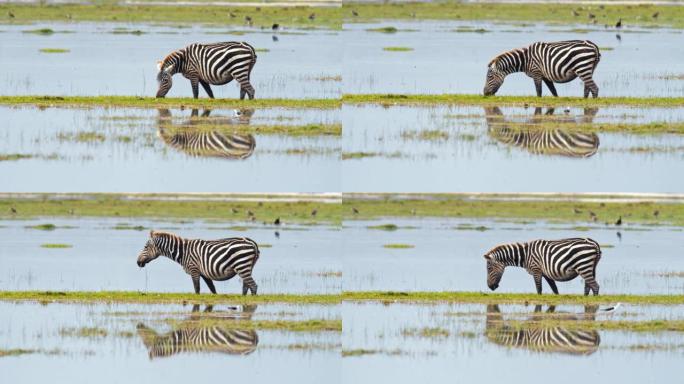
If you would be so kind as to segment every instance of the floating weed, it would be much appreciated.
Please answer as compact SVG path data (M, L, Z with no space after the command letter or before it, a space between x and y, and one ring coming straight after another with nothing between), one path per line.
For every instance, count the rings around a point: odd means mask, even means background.
M450 336L450 332L446 329L441 328L437 327L426 327L422 328L406 328L401 330L402 336L407 337L435 338L446 338Z
M55 31L49 28L42 28L38 29L29 30L21 31L24 33L42 35L51 35L55 33Z
M59 331L60 336L65 337L90 338L100 338L108 335L108 331L102 328L94 327L82 327L78 328L72 327L67 328L61 328Z
M60 243L44 243L46 244L41 244L41 247L44 248L62 249L67 248L72 248L72 245L68 244Z
M649 273L649 275L652 275L660 277L673 278L684 278L684 271L669 271L667 272L663 272Z
M274 246L271 244L263 243L265 244L258 244L258 247L261 248L271 248Z
M40 224L32 226L27 226L24 228L31 229L47 231L51 231L56 229L58 227L55 225L50 223L46 223L44 224Z
M396 243L393 243L389 244L384 244L383 246L384 248L393 249L410 249L415 247L415 246L410 244Z
M388 27L384 27L376 28L366 29L367 32L371 32L388 33L395 33L399 31L396 27L390 26L386 26Z
M397 225L389 223L390 224L385 224L370 226L367 227L367 229L378 230L390 231L394 231L398 229L399 228Z
M129 35L133 35L138 36L148 33L141 30L134 30L120 29L116 29L112 31L109 33L120 35L124 35L122 34Z
M35 155L29 154L20 154L17 153L13 154L0 154L0 161L15 161L25 159L30 159L35 157Z
M57 48L43 48L38 50L42 53L67 53L71 51L69 49Z
M80 142L84 143L101 142L105 141L105 136L99 133L95 132L79 132L77 133L59 133L57 137L60 141Z
M357 356L370 355L379 353L379 351L377 350L363 349L354 349L352 350L343 350L342 353L342 357L352 357Z
M408 140L415 140L432 141L447 140L449 137L449 133L441 130L421 130L419 131L406 131L401 133L401 138Z
M454 29L451 30L451 32L462 33L481 33L479 34L488 33L492 31L482 28L478 28L470 27L464 26L466 27L461 27Z
M112 229L117 230L129 230L142 231L148 229L148 228L138 225L139 226L134 226L126 224L117 224L116 226L112 227Z
M388 47L382 47L383 51L394 52L409 52L414 50L415 49L410 47L394 46L390 46Z
M254 50L257 52L268 52L271 50L264 48L259 48Z
M19 356L29 354L33 354L37 352L36 350L24 349L0 349L0 358L5 357Z
M599 47L599 50L602 51L610 51L614 50L614 47Z
M370 157L398 158L406 157L406 155L400 152L385 153L375 152L343 152L341 157L343 161L344 160L360 159Z

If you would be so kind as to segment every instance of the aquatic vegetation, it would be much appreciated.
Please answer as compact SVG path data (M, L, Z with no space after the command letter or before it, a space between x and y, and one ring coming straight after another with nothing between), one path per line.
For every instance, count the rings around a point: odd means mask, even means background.
M390 244L384 244L383 246L384 248L393 249L410 249L415 247L416 246L409 244L397 243L394 243Z
M72 245L68 244L60 243L44 243L46 244L41 244L41 247L44 248L53 248L57 249L72 248Z
M413 48L409 47L394 46L390 46L388 47L383 47L383 51L396 52L409 52L414 50Z
M13 154L0 154L0 161L15 161L25 159L30 159L35 157L34 155L30 154L22 154L17 153Z
M111 229L118 230L129 230L142 231L148 229L147 227L141 226L140 225L134 226L127 224L123 223L119 223Z
M443 328L433 327L426 327L422 328L410 328L402 329L401 332L402 336L407 337L434 338L445 338L450 336L449 330Z
M399 31L396 27L390 26L386 26L388 27L382 27L376 28L366 29L366 31L371 32L390 33L395 33Z
M71 51L69 49L57 48L43 48L39 50L39 51L43 53L67 53Z
M398 229L399 228L397 225L393 224L382 224L380 225L369 226L366 228L371 229L388 231L394 231Z
M413 140L434 141L447 140L449 137L449 133L445 131L436 129L434 130L427 130L409 131L405 131L401 133L401 138L408 140Z
M107 336L108 334L107 330L102 328L92 327L82 327L78 328L74 327L75 328L63 328L59 330L60 336L65 337L90 338L99 338Z
M27 30L21 32L26 33L42 35L52 35L54 32L55 31L49 28L39 28L41 29Z
M51 231L56 229L58 227L55 225L50 223L46 223L45 224L41 224L30 226L28 226L25 228L32 229L47 231Z
M106 137L102 134L97 132L86 132L82 131L77 133L59 133L57 136L58 140L62 141L79 142L84 143L101 142L105 141Z

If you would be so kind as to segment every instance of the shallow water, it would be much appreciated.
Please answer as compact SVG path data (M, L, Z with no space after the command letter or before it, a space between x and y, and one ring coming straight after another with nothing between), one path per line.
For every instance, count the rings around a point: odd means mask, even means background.
M19 303L0 303L0 329L3 350L20 349L35 351L28 354L0 358L4 380L34 382L47 380L65 382L91 382L96 374L98 382L115 383L134 377L138 380L150 381L215 380L217 373L236 381L275 381L287 383L315 383L339 377L340 334L336 332L299 332L235 327L230 324L240 320L271 320L340 319L339 308L332 306L261 305L257 306L214 306L209 313L202 305L196 313L189 305L154 305L100 304L96 305ZM223 338L193 339L192 331L213 332ZM270 369L261 369L266 364Z
M534 344L529 338L541 329L526 320L534 316L532 307L502 305L497 307L452 305L368 304L344 303L342 312L344 320L343 349L346 353L365 350L366 354L344 357L342 367L347 383L359 380L379 380L398 383L429 382L499 382L503 371L509 382L525 382L543 376L554 376L554 381L562 383L575 383L578 375L557 372L582 372L582 377L592 381L599 381L610 375L611 380L629 383L658 382L670 380L678 372L684 344L681 334L668 332L640 333L625 331L594 331L590 329L557 327L552 330L565 338L550 338ZM638 319L681 318L682 307L664 307ZM556 313L567 312L565 319L571 324L573 317L581 318L585 308L569 306L556 307ZM426 328L435 328L442 332L442 336L426 337L415 334ZM509 328L510 311L528 313L513 316L523 323L516 328ZM620 312L611 315L599 312L595 316L596 320L618 319Z
M684 188L684 181L670 176L684 171L684 136L668 134L578 133L576 126L590 124L616 124L681 123L684 119L684 108L607 108L585 109L577 108L535 109L530 108L454 106L428 107L407 107L355 106L345 105L342 110L343 130L343 154L372 153L370 157L348 159L342 162L343 188L344 192L482 192L681 192ZM540 149L526 143L543 131L550 134L562 133L566 137ZM625 176L624 169L629 169L629 177ZM545 121L546 128L538 127ZM377 174L387 175L378 179Z
M339 36L329 31L290 31L275 34L279 41L274 41L271 33L256 29L195 27L189 24L161 26L142 24L80 23L63 24L55 23L41 23L32 25L4 25L0 47L0 66L5 69L0 78L0 95L46 94L53 95L124 95L155 96L157 89L157 62L173 51L195 42L247 41L257 49L268 49L268 52L257 52L257 61L251 77L257 98L338 98L342 82L331 79L340 75L341 50L337 49ZM178 74L167 97L192 97L192 92L189 82ZM239 98L239 88L234 82L227 85L211 87L216 98ZM58 32L47 36L23 32L48 27ZM57 48L70 49L69 53L47 54L38 51L44 48ZM145 32L139 35L123 33L137 30ZM201 89L200 97L208 97ZM235 31L245 33L237 36Z
M620 33L621 41L617 39L615 30L601 26L561 26L501 24L443 21L404 22L390 21L376 24L346 24L342 39L346 47L342 72L344 93L454 93L481 94L484 86L487 65L492 58L504 51L525 46L537 41L591 40L600 47L609 47L613 50L603 50L601 60L595 72L594 79L599 87L599 96L659 96L684 97L684 80L668 80L663 76L684 74L684 51L677 49L682 39L681 30L627 28ZM522 73L509 76L497 95L535 95L534 82ZM555 85L560 96L583 96L582 81L576 80L569 83ZM368 32L367 29L393 26L401 31L395 33ZM382 49L391 46L409 47L415 50L408 52L387 52ZM486 29L489 33L472 33L477 29ZM576 28L592 30L586 33L579 33ZM472 32L456 32L467 27ZM550 96L548 89L544 88L543 93Z
M679 228L627 225L619 229L601 224L577 227L570 224L528 223L484 220L434 219L350 221L345 222L342 235L344 239L343 291L489 291L486 282L486 267L483 255L498 244L544 239L556 239L574 237L590 237L602 245L602 256L597 269L597 279L602 294L684 294L684 278L672 275L684 270L684 260L679 256L683 248L676 241L682 236ZM512 292L535 293L534 280L523 268L506 268L497 292ZM557 283L561 294L582 294L584 285L581 277L568 282ZM390 222L400 227L395 231L372 230L366 227ZM386 244L407 244L415 247L408 249L385 249ZM548 294L552 291L544 282L543 291Z
M142 269L136 265L137 258L149 236L149 229L167 230L188 238L214 239L241 236L250 237L261 246L261 255L252 274L262 294L274 293L339 293L341 286L341 248L328 245L339 241L339 231L336 227L283 225L278 228L252 223L230 223L195 221L174 222L133 219L52 219L46 220L16 220L2 222L0 229L0 289L5 290L95 291L110 290L163 292L193 292L192 280L179 265L162 256ZM218 293L240 293L242 285L237 277L228 281L215 283ZM56 230L48 231L26 228L48 222L57 226ZM66 244L73 247L63 249L43 248L42 244ZM208 292L208 288L201 282L201 292ZM141 226L141 230L118 228ZM247 228L230 228L235 225L243 225Z
M208 111L136 109L12 108L0 107L4 122L0 130L0 154L29 154L34 158L0 162L0 179L5 180L3 192L133 192L324 192L340 190L339 167L340 136L299 136L241 133L242 127L272 125L340 124L339 111L311 109L306 110L266 109L236 111L232 110L214 110L206 117L201 117ZM187 145L173 144L185 133L187 140L193 140L194 124L212 126L202 132L212 132L229 143L223 145L227 149L198 151Z

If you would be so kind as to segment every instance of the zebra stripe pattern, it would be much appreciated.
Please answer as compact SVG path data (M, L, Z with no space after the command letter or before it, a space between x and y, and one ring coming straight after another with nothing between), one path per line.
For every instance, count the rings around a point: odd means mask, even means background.
M240 84L240 98L244 99L247 94L253 100L255 91L250 82L251 72L256 62L257 56L253 47L245 42L224 42L212 44L200 44L196 43L171 53L163 60L158 63L158 76L159 88L156 96L160 98L164 97L172 87L172 75L179 73L190 80L194 98L198 98L198 84L202 86L210 98L214 98L210 85L225 85L234 79Z
M599 137L595 133L575 132L570 130L552 129L523 129L516 127L522 125L534 125L542 122L542 119L534 119L523 124L506 121L499 107L485 107L486 120L490 136L505 144L525 149L531 153L543 155L557 155L578 158L590 157L597 153L600 144ZM584 120L591 122L596 113L596 109L585 109ZM535 108L535 117L541 116L541 108ZM553 115L554 110L551 108L546 112L546 116Z
M187 125L177 127L172 125L171 121L171 113L167 110L160 110L160 119L158 127L158 134L166 144L183 152L191 156L204 157L215 157L229 159L245 159L251 156L254 152L256 146L256 142L254 136L249 134L225 134L217 130L208 131L183 129L193 126L195 121L191 119ZM197 117L198 112L195 108L192 113L192 117ZM208 117L210 111L204 111L202 118Z
M137 260L138 266L142 268L148 263L160 256L165 256L179 263L191 277L193 282L195 293L200 294L200 277L202 278L212 293L216 293L213 281L220 281L229 280L237 274L242 279L243 285L242 294L246 295L249 289L254 296L257 292L257 285L252 277L252 271L260 253L257 243L248 238L228 238L216 240L185 239L171 233L166 232L150 231L150 238L145 245Z
M563 353L575 355L590 355L598 350L601 340L599 333L592 329L585 329L567 328L559 326L548 327L540 326L536 320L540 320L541 306L535 306L535 315L520 326L513 326L506 324L500 311L498 305L487 305L486 329L485 334L490 341L496 344L514 348L521 348L544 353ZM549 307L547 313L553 314L553 319L568 321L578 321L582 318L572 314L555 314L555 307ZM586 306L584 318L592 320L597 309L596 307Z
M238 329L228 326L221 327L221 323L235 321L231 319L223 319L216 321L219 325L204 325L195 321L192 315L192 320L183 321L171 331L165 334L160 334L140 322L137 326L138 334L147 348L150 359L173 356L177 354L192 353L221 353L233 355L246 355L255 351L259 341L257 332L252 329ZM256 306L251 306L244 309L249 312L246 317L250 318ZM198 312L198 306L194 306L193 312ZM204 312L211 312L210 306Z
M599 285L596 280L596 268L601 256L600 245L595 241L588 238L572 238L554 241L539 240L523 243L515 243L500 245L487 252L484 257L487 262L487 284L491 290L496 290L503 275L505 267L512 266L525 268L533 277L538 295L542 293L542 276L546 281L554 293L559 294L555 281L570 281L579 275L583 278L585 285L584 294L588 296L590 289L594 295L599 295Z
M567 83L578 77L584 82L584 97L588 98L590 92L594 98L598 97L598 87L593 80L593 73L601 58L598 46L589 40L573 40L557 42L536 42L527 47L514 49L503 53L494 58L489 64L485 86L483 92L485 96L494 95L503 83L506 76L516 72L523 72L534 80L537 96L542 97L542 81L554 96L558 95L554 83Z

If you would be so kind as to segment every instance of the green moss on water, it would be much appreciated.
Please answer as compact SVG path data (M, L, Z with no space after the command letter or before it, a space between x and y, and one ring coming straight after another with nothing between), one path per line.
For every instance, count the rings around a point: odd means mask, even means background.
M67 53L71 51L69 49L55 48L43 48L39 50L42 53L46 53L50 54L55 53Z
M369 229L378 230L390 231L394 231L398 229L399 228L397 225L393 224L389 223L391 224L385 224L370 226L366 227Z
M342 124L337 123L327 124L284 125L278 125L274 124L266 125L252 124L226 128L225 125L208 124L195 124L190 127L194 131L201 131L222 132L228 130L232 133L270 135L303 136L342 136ZM187 132L187 130L181 127L169 127L166 131L170 134L176 132Z
M413 48L409 47L393 46L389 46L391 47L383 47L383 51L394 52L409 52L414 50Z
M32 105L40 107L121 107L144 108L204 108L208 109L217 108L266 108L270 107L330 109L339 108L342 102L338 99L257 99L253 100L193 98L166 98L160 99L152 97L120 96L47 96L38 95L34 96L0 96L0 105Z
M443 328L435 327L425 327L423 328L406 328L401 330L402 336L407 337L432 338L446 338L450 336L449 330Z
M23 154L16 153L12 154L0 154L0 161L16 161L24 159L29 159L34 158L34 155L30 154Z
M410 249L415 247L415 246L410 244L396 243L392 243L390 244L384 244L383 247L389 249Z
M55 225L50 223L46 223L44 224L40 224L31 226L27 226L26 228L31 229L47 231L51 231L56 229L58 227Z
M41 244L41 247L44 248L50 248L59 249L72 248L72 245L68 244L58 243L44 243L46 244Z
M237 330L251 329L274 330L292 332L342 332L342 320L314 319L300 321L282 320L236 320L227 322L225 319L204 318L194 321L190 325L186 320L182 321L184 328L193 327L203 328L217 326L223 329L239 329ZM166 320L172 327L180 322L176 320Z

